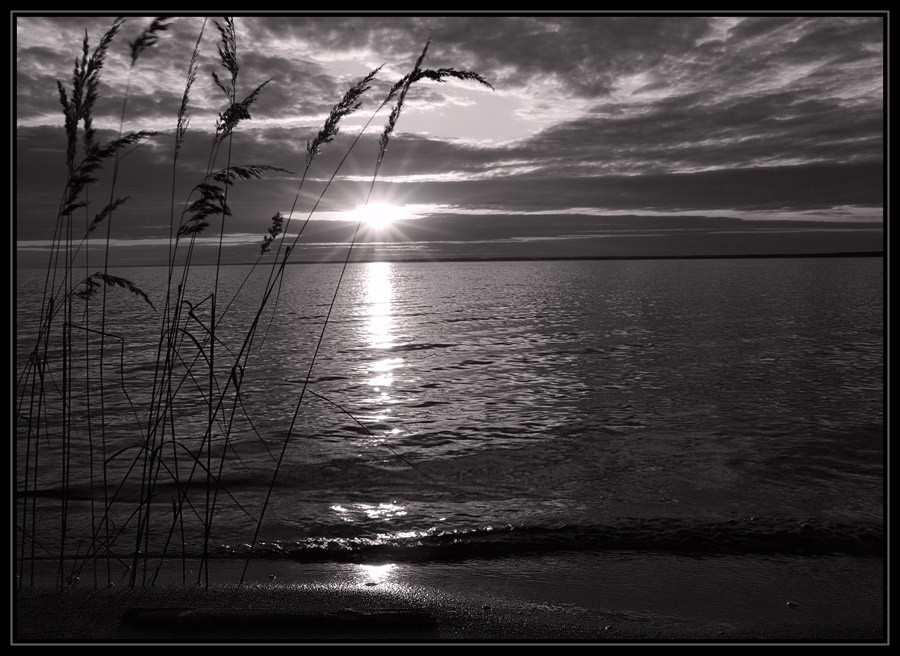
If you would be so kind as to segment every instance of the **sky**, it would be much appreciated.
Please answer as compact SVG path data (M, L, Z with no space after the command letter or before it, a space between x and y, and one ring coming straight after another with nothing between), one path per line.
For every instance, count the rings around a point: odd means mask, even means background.
M211 75L228 80L217 50L223 17L177 15L132 65L131 46L154 17L130 14L110 45L92 118L99 143L131 131L152 130L157 134L108 161L85 195L89 206L73 215L73 234L84 235L86 223L112 199L128 197L83 246L86 253L98 253L108 237L117 263L159 263L173 222L179 226L207 171L254 164L277 168L228 188L229 217L215 217L197 239L197 257L208 258L221 241L226 262L253 261L276 212L292 217L286 235L292 243L302 225L299 259L337 259L352 239L360 259L504 257L714 255L880 251L884 243L885 116L884 105L886 13L758 15L657 14L245 15L235 15L238 100L268 81L209 166L216 121L228 102ZM12 15L15 113L13 199L15 256L22 267L45 262L66 182L66 142L58 82L71 94L72 68L86 34L92 51L115 18L107 15ZM389 88L411 71L427 42L422 68L477 72L491 87L474 80L419 81L410 86L375 178L378 142L396 100L383 104ZM336 138L322 147L301 184L308 146L345 92L376 68L377 74L359 109L341 120ZM199 42L197 70L187 105L190 121L174 167L174 134L192 54ZM360 211L368 196L373 212Z

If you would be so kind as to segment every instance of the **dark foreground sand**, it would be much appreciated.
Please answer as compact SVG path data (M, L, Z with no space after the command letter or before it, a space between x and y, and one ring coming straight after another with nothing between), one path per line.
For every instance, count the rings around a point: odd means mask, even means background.
M884 645L889 642L885 617L884 561L875 558L715 557L696 558L659 554L605 553L521 557L443 564L386 564L380 567L334 563L313 565L271 561L253 562L244 586L235 585L244 562L214 561L208 587L181 583L181 563L168 565L155 586L129 588L125 569L114 568L115 586L106 587L105 568L96 588L93 573L85 572L76 586L61 592L42 576L13 595L11 644L68 643L165 643L169 644L276 643L331 644L354 643L608 643L670 644L681 642L844 644Z

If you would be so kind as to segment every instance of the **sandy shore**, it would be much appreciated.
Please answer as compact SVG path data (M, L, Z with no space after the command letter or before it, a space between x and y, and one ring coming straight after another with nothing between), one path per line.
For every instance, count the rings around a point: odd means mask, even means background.
M444 564L300 564L281 561L254 561L243 586L235 585L244 562L218 561L212 563L209 585L182 584L182 563L169 563L155 586L129 588L125 569L113 568L113 586L107 588L105 567L95 580L92 572L84 572L78 584L63 592L51 586L49 572L15 592L11 644L62 643L211 643L315 643L662 643L693 642L754 643L762 642L886 644L884 563L881 559L840 557L798 558L718 557L701 559L661 554L593 553L511 558ZM194 580L199 572L187 565L187 575Z

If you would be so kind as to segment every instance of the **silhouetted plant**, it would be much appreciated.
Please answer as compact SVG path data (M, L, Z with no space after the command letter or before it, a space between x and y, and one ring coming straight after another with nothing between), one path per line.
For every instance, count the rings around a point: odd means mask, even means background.
M117 176L123 152L160 137L158 132L140 131L122 134L132 74L143 53L158 43L174 19L158 16L129 45L129 77L123 98L118 137L99 144L92 117L99 98L100 74L125 20L115 19L92 52L85 34L69 87L56 83L63 114L67 177L60 202L46 276L35 343L17 377L16 404L17 444L24 448L23 469L17 471L17 493L22 499L16 519L19 586L32 581L39 550L58 560L58 585L72 585L86 565L105 558L107 584L111 584L110 561L130 562L129 584L153 583L165 558L180 542L184 579L187 575L185 543L188 530L196 527L204 534L198 582L208 582L208 548L220 493L255 523L254 535L248 537L250 554L255 548L316 362L359 228L357 224L281 445L270 454L275 465L263 499L255 507L240 501L222 482L238 415L245 414L256 437L269 449L250 421L241 385L261 338L264 314L274 321L286 265L310 218L370 123L390 102L395 102L380 137L367 202L412 85L423 80L439 82L452 78L491 86L479 74L447 68L423 69L428 43L407 75L394 84L328 176L304 222L289 244L285 241L307 177L322 149L333 143L347 117L359 110L381 67L356 82L331 109L321 129L307 143L291 210L275 213L245 284L267 254L276 251L247 326L238 326L238 342L226 345L218 329L241 289L226 303L219 303L219 272L231 190L266 175L295 176L290 170L265 164L232 165L233 137L272 80L256 85L239 101L240 61L235 23L229 16L216 21L218 65L209 75L227 101L214 123L206 171L181 172L178 166L191 123L190 98L201 64L201 45L207 22L204 18L190 58L174 130L166 292L159 306L135 282L110 272L112 217L131 197L116 195ZM132 395L124 375L126 338L108 331L107 291L122 290L141 300L160 320L151 388ZM67 542L73 451L86 434L89 453L91 509L90 540L73 547ZM39 477L46 474L42 443L59 459L60 531L57 545L43 544L37 538ZM219 236L214 283L199 301L188 296L198 236L215 228ZM134 418L135 443L113 448L106 439L106 395L117 388ZM89 274L86 244L101 225L107 229L103 269ZM88 191L110 163L109 201L93 214ZM180 423L176 407L186 401L204 406L203 430ZM187 172L200 181L191 188L179 217L175 209L176 180ZM104 363L106 339L118 344L117 380L112 381ZM93 442L91 390L99 388L100 445ZM86 418L78 411L75 387L77 371L84 371ZM161 481L171 482L173 491L165 510L160 510ZM83 362L77 361L73 332L84 334ZM79 255L84 254L85 274L76 278L74 269ZM99 317L91 318L89 307L102 294ZM75 230L74 213L84 213L84 228ZM100 484L95 482L95 458L103 469ZM102 509L93 509L99 486L102 491ZM150 557L159 558L153 573L148 575ZM99 341L96 360L90 357L95 340ZM115 467L119 477L111 481L110 468ZM191 493L199 485L202 500ZM123 493L134 484L137 494Z

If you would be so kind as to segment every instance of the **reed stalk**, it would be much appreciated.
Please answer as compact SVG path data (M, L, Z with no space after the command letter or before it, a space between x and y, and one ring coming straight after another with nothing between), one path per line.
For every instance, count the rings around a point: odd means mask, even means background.
M248 406L242 389L244 375L276 320L286 266L324 196L371 123L390 102L395 102L382 132L365 203L371 198L384 158L411 86L421 80L443 81L451 77L490 85L477 74L453 69L426 69L422 65L429 47L427 43L409 73L394 85L341 156L291 242L286 239L304 188L321 149L333 142L344 119L360 108L381 67L356 82L332 108L321 129L307 144L289 212L275 213L256 260L234 294L226 299L221 279L230 197L234 185L272 173L294 175L288 170L264 164L235 165L234 134L270 81L262 82L240 100L237 29L230 16L215 21L219 69L210 74L226 101L214 128L205 167L177 215L176 188L183 171L180 157L190 122L190 95L198 73L207 18L203 20L187 68L186 82L174 130L165 297L157 310L149 296L131 281L113 274L111 262L114 215L129 198L116 195L123 153L158 135L150 132L124 133L133 73L143 52L155 45L171 20L160 16L130 42L130 61L115 139L100 145L92 119L104 62L125 21L116 18L92 51L85 35L69 88L57 83L64 119L67 177L60 202L46 273L35 344L17 377L16 426L24 451L16 523L20 541L16 549L18 586L34 582L34 563L41 548L57 560L57 585L71 586L90 563L95 587L100 584L99 563L103 558L106 585L112 585L112 562L127 562L129 586L154 584L173 542L181 544L182 581L186 582L189 532L201 531L197 583L209 585L211 546L219 504L228 502L254 522L241 583L258 540L308 391L311 379L360 230L357 222L301 385L280 448L270 452L275 467L254 510L222 484L234 451L232 442L241 417L268 450L253 421L255 409ZM124 375L126 339L111 332L109 294L123 289L159 313L155 363L148 387L135 403ZM46 476L42 441L50 446L60 484L58 544L45 546L37 540L39 487ZM76 462L82 440L86 440L89 499L88 542L69 542L75 527L71 504ZM243 289L267 256L273 256L248 324L237 327L238 343L231 350L224 340L232 327L224 322ZM212 286L198 302L190 294L197 241L214 220L218 235ZM109 433L110 389L115 389L135 417L139 441L113 449ZM111 166L107 204L91 217L88 189L105 165ZM202 402L206 418L196 435L185 434L178 412L180 402ZM104 223L103 268L92 274L88 254L93 233ZM160 514L161 482L173 483L171 510ZM74 214L82 209L84 216L81 238L76 233ZM78 362L75 335L83 335L83 365ZM84 279L76 280L75 272L80 256L84 259ZM111 361L112 341L118 344L118 363ZM160 560L151 575L148 561L157 555ZM100 293L96 314L88 304ZM116 381L108 373L114 365L120 373ZM136 501L124 493L136 487ZM99 386L95 403L92 389Z

